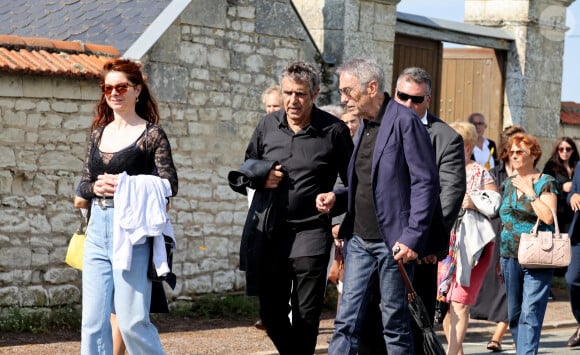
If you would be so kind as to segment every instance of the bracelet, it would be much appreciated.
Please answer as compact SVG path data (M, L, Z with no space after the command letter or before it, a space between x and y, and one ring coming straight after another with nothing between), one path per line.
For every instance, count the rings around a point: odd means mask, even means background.
M531 204L533 202L539 197L535 194L531 196L527 196L530 201Z

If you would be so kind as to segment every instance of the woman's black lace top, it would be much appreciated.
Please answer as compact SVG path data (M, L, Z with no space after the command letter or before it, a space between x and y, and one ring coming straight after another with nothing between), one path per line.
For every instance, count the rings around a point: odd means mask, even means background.
M161 127L148 124L148 127L134 143L117 152L111 153L102 152L98 149L104 128L100 127L92 131L88 147L87 156L83 169L81 181L79 185L78 194L85 199L91 199L96 196L93 192L93 186L98 176L105 173L114 174L125 172L129 175L149 174L158 176L167 179L170 183L173 197L178 193L178 179L176 169L173 162L170 144L166 134Z

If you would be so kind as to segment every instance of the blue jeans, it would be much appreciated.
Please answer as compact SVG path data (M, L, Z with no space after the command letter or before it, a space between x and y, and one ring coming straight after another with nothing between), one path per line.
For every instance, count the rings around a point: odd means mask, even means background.
M373 290L378 281L381 297L380 305L382 313L383 333L388 353L392 355L405 355L414 354L413 341L410 325L410 314L407 304L407 293L404 283L391 252L382 240L372 241L363 239L355 235L345 241L345 265L343 291L339 309L335 322L335 330L329 348L329 355L357 354L359 347L359 340L362 327ZM414 268L412 263L405 265L408 275L412 278Z
M112 354L112 332L110 322L110 317L113 304L116 311L119 326L129 354L164 354L157 330L150 321L149 316L152 283L147 277L146 271L149 259L149 243L134 246L130 271L112 270L112 264L113 236L112 236L114 208L110 207L102 208L93 203L89 224L87 228L87 235L83 260L81 354Z
M553 273L553 269L530 269L522 267L516 258L511 258L501 257L500 259L502 274L505 282L508 307L508 318L510 331L516 344L517 354L537 354L540 340L540 336L548 300Z
M572 312L578 325L580 325L580 243L574 243L571 247L571 262L567 269L565 277L567 282L570 301Z

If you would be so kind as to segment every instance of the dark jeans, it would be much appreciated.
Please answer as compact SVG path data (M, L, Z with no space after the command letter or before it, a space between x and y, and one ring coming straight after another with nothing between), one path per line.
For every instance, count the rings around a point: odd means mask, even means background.
M381 319L381 311L379 306L380 298L380 294L378 291L378 285L374 285L375 293L369 304L360 338L359 355L380 355L387 354L386 347L383 336L383 329ZM413 282L413 286L417 294L422 300L429 315L431 322L434 318L437 288L437 264L416 264ZM411 323L414 340L415 355L420 355L425 354L423 347L423 333L414 320Z
M571 250L572 253L571 258L571 262L567 270L566 275L566 280L568 287L570 301L572 312L575 318L576 322L580 325L580 244L573 244Z
M326 274L329 257L329 254L281 260L279 265L275 266L268 270L264 270L264 278L261 284L266 286L262 286L259 292L260 316L267 333L281 355L313 355L316 344L321 312L326 284ZM292 313L292 323L288 315L291 309ZM289 300L293 306L290 309Z
M356 355L359 350L359 340L366 317L367 307L372 297L374 284L378 281L381 298L381 305L383 329L383 334L389 355L405 355L414 354L412 336L410 326L410 314L408 309L406 289L396 263L391 252L382 240L365 240L355 235L346 240L345 247L345 266L343 291L339 308L335 322L335 330L329 348L328 355ZM405 268L412 279L414 267L413 263L407 263Z

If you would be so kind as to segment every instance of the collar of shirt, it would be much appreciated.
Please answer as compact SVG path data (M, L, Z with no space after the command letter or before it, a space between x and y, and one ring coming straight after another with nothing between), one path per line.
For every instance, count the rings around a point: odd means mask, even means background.
M427 118L428 114L428 111L426 111L424 115L421 119L421 123L422 122L424 126L429 126L429 123Z
M384 100L379 111L373 120L365 119L364 118L365 123L370 125L373 126L377 125L376 126L380 125L382 120L388 104L391 99L390 95L386 92L384 94Z
M320 131L321 128L319 120L316 119L317 115L316 111L320 111L314 104L311 113L311 120L309 124L298 132L296 134L304 133L305 134L311 131L313 134ZM280 128L285 128L291 130L287 120L287 116L284 110L281 110L282 114L278 126Z

